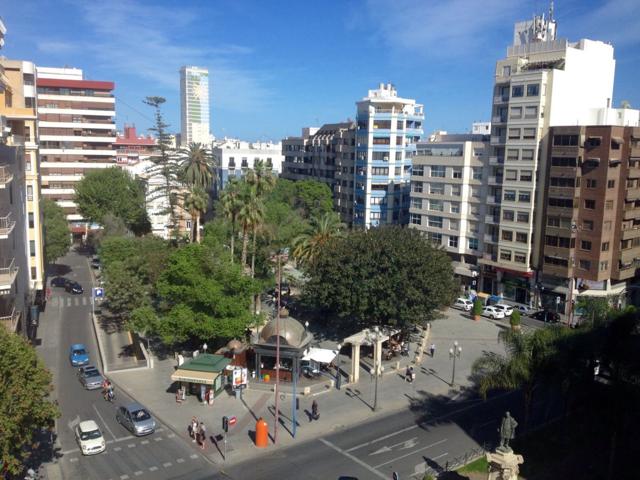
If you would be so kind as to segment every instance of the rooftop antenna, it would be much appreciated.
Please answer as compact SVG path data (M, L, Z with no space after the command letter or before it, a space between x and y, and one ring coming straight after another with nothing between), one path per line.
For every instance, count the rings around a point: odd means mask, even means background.
M549 13L549 21L552 22L554 21L554 1L552 0L550 0Z

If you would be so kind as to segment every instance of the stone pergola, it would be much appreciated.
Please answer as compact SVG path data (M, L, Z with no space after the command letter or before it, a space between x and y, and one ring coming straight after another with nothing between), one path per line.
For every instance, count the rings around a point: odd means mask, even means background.
M390 337L399 331L382 327L377 333L375 330L367 328L355 334L348 337L343 340L344 345L351 344L352 351L351 360L351 373L349 379L350 383L356 383L359 379L360 355L360 347L363 345L374 347L374 367L376 371L371 373L381 375L382 347L382 343L389 340Z

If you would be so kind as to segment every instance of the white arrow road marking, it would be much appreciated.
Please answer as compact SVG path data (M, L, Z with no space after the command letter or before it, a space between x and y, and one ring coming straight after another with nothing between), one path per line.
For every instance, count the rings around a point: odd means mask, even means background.
M373 467L377 469L383 466L397 461L424 450L428 449L434 446L438 445L447 441L447 439L444 439L413 451L401 456L383 463ZM440 458L438 457L433 457L436 458Z
M400 442L390 446L384 446L377 450L369 454L369 456L376 455L381 453L385 453L390 451L394 448L400 445L404 446L399 450L410 448L412 448L417 445L417 437L414 437L408 440Z
M78 414L74 419L70 420L67 424L69 429L73 431L74 431L76 426L80 423L80 418Z
M379 449L369 454L369 456L375 455L388 452L392 450L392 448L390 447L384 446Z

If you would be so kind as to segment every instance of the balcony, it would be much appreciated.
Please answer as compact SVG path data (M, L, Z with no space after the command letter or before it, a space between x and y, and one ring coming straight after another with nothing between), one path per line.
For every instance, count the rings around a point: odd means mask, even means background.
M488 181L489 184L492 185L501 185L503 181L503 176L489 176Z
M7 215L0 217L0 239L6 239L11 233L15 227L16 221L12 219L12 214L10 211Z
M493 116L492 119L492 124L496 124L507 123L507 118L504 116Z
M4 189L13 178L13 174L10 169L9 166L5 165L0 165L0 189Z
M503 165L504 163L504 157L492 156L490 156L489 159L489 165Z
M498 258L497 253L483 253L481 259L486 261L493 262L497 262Z
M625 198L627 201L631 201L640 200L640 187L635 187L633 188L629 188L627 189L625 194Z
M14 134L8 136L6 144L9 146L24 146L25 142L25 137L21 135Z
M489 195L486 199L487 204L497 205L501 205L502 201L501 197L497 196L493 196Z
M487 243L498 243L498 235L490 234L485 234L484 237L484 241Z
M498 224L500 223L500 219L499 215L486 215L485 218L485 223L494 224Z
M15 332L20 316L20 312L16 311L15 307L12 307L9 312L2 312L0 315L0 325L5 328L10 332Z
M502 145L506 143L506 136L492 136L491 135L490 140L491 145Z
M13 283L16 277L18 272L18 268L15 262L15 258L9 259L0 259L0 290L10 290Z
M494 104L501 104L506 103L509 101L509 97L504 95L496 95L498 96L494 96L493 101Z

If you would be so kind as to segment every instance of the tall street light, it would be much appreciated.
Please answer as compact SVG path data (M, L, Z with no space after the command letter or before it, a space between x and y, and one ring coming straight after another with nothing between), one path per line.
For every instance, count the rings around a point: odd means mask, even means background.
M381 333L378 326L374 326L374 334L369 333L369 339L374 342L374 367L373 369L375 377L375 384L374 401L372 409L373 411L377 411L378 407L378 378L383 373L384 367L380 365L379 358L377 354L378 342L381 337Z
M342 346L340 342L337 346L337 361L336 382L336 387L339 391L341 388L341 358L340 353Z
M280 320L281 302L282 260L287 260L288 258L287 254L280 251L272 259L277 262L277 297L276 320L276 364L275 369L276 373L275 396L275 410L274 433L273 439L275 444L277 444L277 437L279 417L279 388L280 366Z
M455 383L455 379L456 359L460 358L462 350L457 341L454 341L453 347L449 349L449 355L453 362L452 377L450 385L451 386L453 387Z

